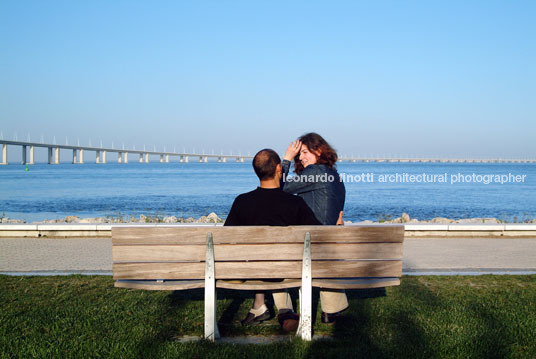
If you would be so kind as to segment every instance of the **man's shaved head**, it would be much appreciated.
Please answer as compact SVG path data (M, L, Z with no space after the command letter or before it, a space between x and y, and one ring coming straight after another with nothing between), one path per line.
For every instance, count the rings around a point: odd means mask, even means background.
M255 172L260 180L265 180L270 179L275 177L276 168L281 162L279 155L272 149L263 149L258 152L255 156L252 163Z

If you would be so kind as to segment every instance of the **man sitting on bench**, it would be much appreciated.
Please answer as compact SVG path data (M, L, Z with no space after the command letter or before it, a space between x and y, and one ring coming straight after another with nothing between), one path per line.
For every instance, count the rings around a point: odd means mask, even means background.
M302 198L285 192L280 187L280 180L282 176L282 170L280 157L276 152L270 149L263 149L256 154L253 160L253 168L260 181L259 187L253 191L239 195L234 202L224 225L229 226L268 225L277 226L300 225L321 225ZM274 302L278 309L278 320L284 330L293 331L297 329L299 322L299 315L294 312L290 297L286 290L273 291ZM243 325L254 325L270 318L269 311L265 304L264 292L256 293L253 307L242 322Z

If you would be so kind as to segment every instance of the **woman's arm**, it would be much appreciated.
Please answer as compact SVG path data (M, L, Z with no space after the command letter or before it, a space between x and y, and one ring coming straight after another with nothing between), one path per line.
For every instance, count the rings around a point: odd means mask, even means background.
M305 168L300 175L298 175L288 178L288 174L290 170L290 163L288 160L284 160L282 164L283 172L283 176L281 180L280 185L283 190L288 193L294 194L298 194L307 192L312 191L321 187L321 183L316 181L316 176L319 174L317 169L312 169L317 166L311 165Z

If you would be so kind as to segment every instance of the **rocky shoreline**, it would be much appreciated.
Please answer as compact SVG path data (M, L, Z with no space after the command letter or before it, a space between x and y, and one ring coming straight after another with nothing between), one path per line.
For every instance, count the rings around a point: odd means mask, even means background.
M62 219L56 219L32 222L29 224L65 224L124 223L199 223L223 223L224 219L220 218L216 213L212 212L206 216L202 216L199 218L188 217L188 218L172 216L147 216L142 214L138 217L132 216L122 217L116 217L110 216L102 217L82 218L75 216L68 216ZM453 219L441 217L437 217L430 220L420 220L415 218L411 218L407 213L403 213L399 218L393 218L386 216L380 217L378 221L373 221L367 220L358 222L346 221L344 223L375 224L379 223L394 224L398 223L421 224L448 224L452 223L469 224L491 224L514 223L536 223L536 219L524 218L518 221L514 218L514 222L506 222L500 219L494 218L477 218ZM29 223L24 220L14 219L3 217L0 220L0 224L22 224Z
M189 217L185 218L173 216L147 216L142 214L138 217L134 216L120 217L113 216L99 217L81 218L77 216L67 216L62 219L55 219L31 222L26 222L25 220L13 219L5 217L1 219L0 223L5 224L22 224L26 223L33 224L86 224L121 223L222 223L225 221L213 212L205 216L198 218Z
M532 219L528 218L522 218L518 221L515 216L513 222L507 222L503 220L497 218L489 217L469 218L459 219L455 219L440 217L436 217L430 220L419 220L415 218L411 218L407 213L403 213L400 217L392 219L388 217L380 218L380 221L368 221L354 222L357 223L364 223L362 224L371 223L389 223L394 224L398 223L419 224L457 224L455 223L464 224L493 224L516 223L536 223L536 218Z

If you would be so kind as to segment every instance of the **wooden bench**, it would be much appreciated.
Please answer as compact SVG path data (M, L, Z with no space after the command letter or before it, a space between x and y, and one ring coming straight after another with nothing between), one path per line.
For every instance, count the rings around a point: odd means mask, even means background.
M300 325L297 334L305 340L311 340L312 326L312 287L339 289L373 288L399 285L402 272L402 247L405 228L401 225L355 225L351 226L299 226L279 227L261 226L239 227L193 227L163 226L146 228L140 227L113 227L112 232L113 254L113 275L116 287L152 290L181 290L205 287L205 338L211 340L219 337L216 315L216 288L247 290L269 290L300 287ZM285 278L279 282L265 282L260 279ZM228 281L238 279L247 281L240 283Z

